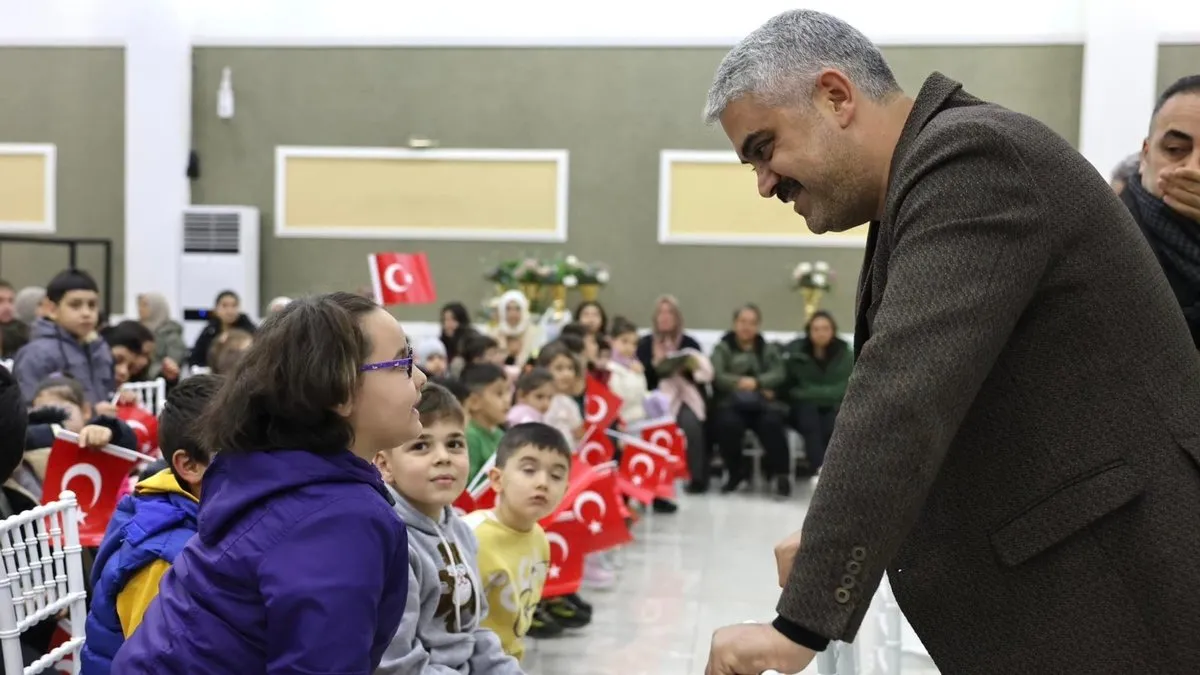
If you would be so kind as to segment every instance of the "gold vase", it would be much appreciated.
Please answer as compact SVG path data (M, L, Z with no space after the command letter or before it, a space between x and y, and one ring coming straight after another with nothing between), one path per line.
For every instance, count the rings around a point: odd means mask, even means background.
M541 291L541 284L534 282L520 283L520 289L527 299L530 305L534 305L537 301Z
M804 303L805 321L807 323L819 309L820 301L824 292L822 289L812 288L801 288L800 291L802 295Z
M598 298L600 288L599 284L591 283L586 284L582 284L578 287L583 301L590 302L595 302Z
M553 303L552 301L553 318L555 322L561 322L565 315L567 294L568 288L562 284L555 284L551 289Z

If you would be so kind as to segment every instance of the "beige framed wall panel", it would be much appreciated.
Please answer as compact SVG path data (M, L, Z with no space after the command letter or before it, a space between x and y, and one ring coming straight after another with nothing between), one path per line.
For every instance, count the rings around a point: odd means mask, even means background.
M861 227L837 234L814 235L805 225L804 219L795 213L792 206L773 199L764 199L757 194L755 173L731 151L663 150L660 155L658 238L660 244L742 246L864 247L866 242L867 227Z
M1200 74L1200 39L1194 44L1165 44L1159 46L1158 54L1157 85L1156 92L1160 93L1181 77Z
M364 47L199 47L194 50L193 134L203 173L191 186L195 204L242 204L256 206L263 212L262 295L266 297L353 288L368 282L364 256L380 250L426 251L439 293L439 305L398 308L402 320L437 320L440 303L459 300L474 310L493 289L481 277L482 266L504 258L571 253L608 264L613 280L600 296L610 316L624 315L646 328L658 293L677 295L689 327L718 329L728 326L733 307L750 300L763 308L765 330L795 330L803 326L802 303L788 286L797 262L825 260L838 272L837 285L823 304L841 320L843 332L852 330L855 284L864 251L857 247L663 245L658 243L660 152L666 148L729 152L732 148L719 127L706 126L701 118L705 94L726 48ZM565 242L515 242L415 239L394 235L365 238L314 239L273 236L275 152L277 146L404 147L410 135L431 138L445 148L549 148L570 151L569 240ZM904 90L914 94L933 69L963 81L970 92L1037 118L1074 143L1079 139L1082 45L886 47L882 48ZM232 69L238 112L234 120L219 120L212 105L223 67ZM757 199L749 168L741 168L746 199ZM804 224L793 215L794 231L803 236ZM475 186L459 183L456 188L471 192Z
M84 47L80 46L0 46L0 100L6 102L0 115L0 144L38 149L38 158L22 154L0 156L0 221L13 222L15 212L24 225L17 227L0 226L0 239L6 235L51 238L95 237L112 241L112 306L105 311L123 312L125 255L125 49L119 46ZM16 286L43 286L69 262L67 247L0 241L0 277ZM104 285L102 247L85 244L77 248L77 265L94 274L99 284ZM137 261L142 265L152 265L157 261ZM39 168L44 174L37 188Z
M568 153L563 150L355 148L282 146L276 149L275 233L282 238L396 238L406 240L435 240L559 242L567 241Z
M0 233L19 233L52 234L56 228L55 214L56 202L56 150L54 144L0 144Z

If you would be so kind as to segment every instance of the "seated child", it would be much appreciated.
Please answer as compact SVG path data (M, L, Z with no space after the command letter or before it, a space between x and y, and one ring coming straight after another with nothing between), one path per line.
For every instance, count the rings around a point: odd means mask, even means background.
M555 392L553 377L550 371L544 368L535 368L518 377L516 388L516 397L517 403L509 411L507 417L507 423L509 427L528 422L544 422L544 416L548 409Z
M251 332L237 328L231 328L213 339L206 362L212 373L224 375L229 373L253 343L254 336Z
M579 404L574 400L575 392L579 381L583 379L583 371L580 360L561 339L545 346L538 355L538 366L549 371L552 377L555 392L543 417L544 422L560 431L570 447L574 447L583 435L583 418Z
M192 431L193 424L220 386L221 377L205 374L187 378L173 389L159 418L159 444L167 458L169 467L137 483L133 493L123 498L111 520L93 566L91 604L86 626L86 640L81 654L82 672L88 675L105 675L111 671L112 660L127 637L137 629L150 602L157 596L160 581L188 540L196 533L201 481L211 457L210 452L198 443Z
M461 392L465 397L462 402L468 416L466 433L469 455L469 467L467 484L471 483L486 461L494 455L501 439L511 399L507 377L502 367L492 363L476 363L465 367L460 377Z
M489 611L476 565L478 545L468 526L456 515L451 505L467 486L468 458L464 411L453 395L444 388L431 382L424 387L417 408L424 429L419 437L396 448L378 453L374 461L396 502L395 509L407 527L409 556L408 591L403 618L375 673L379 675L432 675L446 673L501 675L523 673L516 660L505 653L498 635L481 623Z
M537 610L547 575L550 556L548 540L538 521L553 512L567 490L572 450L559 433L547 425L535 422L514 426L504 435L497 453L495 466L488 474L498 499L494 509L476 511L465 517L479 543L479 566L491 610L483 624L500 636L505 652L519 659L524 655L523 637L537 625L534 636L545 636L545 628L553 626L561 633L559 623Z
M636 355L638 339L636 325L621 316L614 319L611 331L612 357L607 364L607 369L611 374L608 384L613 393L623 400L621 418L627 423L637 422L646 418L645 401L649 393L643 367Z
M448 371L447 351L445 345L438 337L424 339L418 342L414 350L414 356L417 365L430 379L439 379L445 377Z
M61 376L52 376L39 383L33 394L33 404L25 437L25 450L22 461L12 475L12 481L19 486L38 504L42 498L42 483L56 432L59 427L79 434L81 443L86 447L99 448L111 444L130 449L137 449L138 443L135 433L126 423L114 417L95 414L94 407L87 401L83 386L76 380Z
M99 296L97 283L88 273L81 270L67 269L58 274L47 284L46 299L49 305L49 318L38 318L31 327L29 342L16 353L12 371L19 383L28 403L32 402L38 383L54 374L65 375L79 382L85 393L84 399L88 404L108 403L115 389L113 378L113 359L109 347L96 332L99 319Z

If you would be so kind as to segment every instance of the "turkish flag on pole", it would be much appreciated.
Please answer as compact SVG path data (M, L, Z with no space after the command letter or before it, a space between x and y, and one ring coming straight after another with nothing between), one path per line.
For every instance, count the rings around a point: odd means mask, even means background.
M664 417L641 422L637 425L626 430L630 434L638 433L644 441L667 450L671 455L673 459L672 465L677 472L671 479L678 478L685 480L691 479L687 464L686 446L686 437L673 418Z
M589 375L586 382L584 413L585 424L596 426L602 431L608 429L619 417L623 402L621 398L615 395L608 386Z
M121 486L135 464L135 460L112 453L108 450L80 447L77 436L69 432L58 432L51 448L43 484L43 505L56 500L62 491L71 490L75 492L81 513L79 521L80 541L86 547L99 547L116 507Z
M543 526L550 548L549 568L542 596L548 598L572 594L578 591L582 582L584 557L588 552L586 545L591 535L582 522L577 519L572 512L559 514L557 518Z
M574 456L585 465L595 466L612 461L615 455L615 448L605 432L594 425L588 425L586 432L575 451ZM572 468L573 478L576 470Z
M430 272L426 254L422 253L376 253L368 255L369 268L376 299L383 306L411 304L427 304L436 302L436 289Z

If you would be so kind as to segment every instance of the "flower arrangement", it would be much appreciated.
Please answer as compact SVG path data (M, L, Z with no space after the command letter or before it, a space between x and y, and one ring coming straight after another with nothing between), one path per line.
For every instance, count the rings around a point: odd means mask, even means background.
M560 256L550 260L541 260L528 256L503 261L490 268L484 275L484 279L494 284L498 294L511 289L519 288L525 293L535 311L544 306L543 291L550 290L556 303L565 306L566 292L571 289L578 289L584 300L596 300L599 288L607 284L611 276L606 266L598 263L585 263L574 255Z
M822 261L811 263L806 261L798 264L793 272L793 290L812 289L827 292L831 290L835 274L826 262Z
M804 303L806 320L810 319L819 308L821 298L823 294L831 290L835 276L834 272L825 261L819 261L812 263L806 261L798 264L793 271L793 289L801 293L804 299Z

